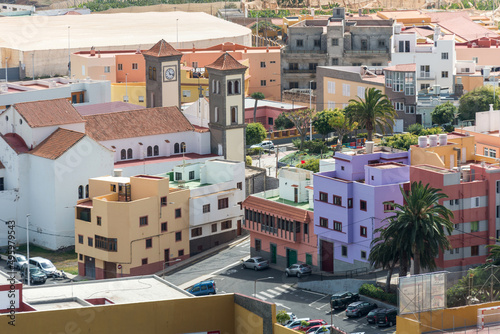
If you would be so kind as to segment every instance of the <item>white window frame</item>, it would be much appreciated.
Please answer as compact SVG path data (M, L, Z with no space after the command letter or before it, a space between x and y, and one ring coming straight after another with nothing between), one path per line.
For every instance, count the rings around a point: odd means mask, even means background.
M327 104L328 109L334 110L335 108L335 102L333 101L328 101Z
M357 96L362 99L364 99L365 95L366 87L360 86L358 86L357 89Z
M327 83L328 93L331 94L335 94L335 82L333 81L328 81Z
M344 84L346 83L342 84L343 92L343 96L347 96L350 97L350 84Z
M447 60L449 59L449 55L448 52L442 52L441 55L441 59L443 60Z
M394 109L397 111L402 111L406 110L404 108L404 102L393 102Z

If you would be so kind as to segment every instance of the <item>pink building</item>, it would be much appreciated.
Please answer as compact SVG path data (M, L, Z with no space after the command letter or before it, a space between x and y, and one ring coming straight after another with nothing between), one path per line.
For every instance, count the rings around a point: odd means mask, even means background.
M455 228L452 234L449 238L452 249L440 253L436 261L437 267L449 270L465 270L473 266L485 263L489 251L484 247L489 244L494 244L496 239L500 237L500 229L497 223L500 219L500 167L496 165L463 164L458 170L453 170L427 165L412 166L410 170L410 182L421 181L425 184L429 183L434 187L442 190L449 198L440 200L440 204L450 209L454 215L453 221Z
M259 100L257 106L256 118L256 122L260 123L268 130L275 130L274 123L275 119L283 112L290 112L294 110L306 109L307 107L300 105L291 104L268 100ZM253 119L255 100L251 98L245 98L245 123L253 123Z
M314 233L313 225L314 221L311 192L312 172L292 167L280 169L280 188L249 196L243 203L245 211L245 222L243 226L250 234L251 246L251 256L260 256L269 260L271 264L275 264L284 269L295 263L307 263L315 270L317 266L317 237Z

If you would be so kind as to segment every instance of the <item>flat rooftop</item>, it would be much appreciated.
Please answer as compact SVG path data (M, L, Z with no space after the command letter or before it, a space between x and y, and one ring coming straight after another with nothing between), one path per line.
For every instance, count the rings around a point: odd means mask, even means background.
M284 204L288 205L305 210L314 211L314 209L309 207L309 202L301 202L299 203L292 201L287 200L282 198L278 196L275 196L273 197L264 198L266 199L275 202Z
M183 160L189 161L188 160L204 159L220 157L219 155L213 154L206 154L202 155L195 153L188 153L182 154L172 155L168 157L157 157L149 158L141 160L140 159L128 160L121 161L115 162L115 168L122 168L127 167L144 165L153 164L164 162L172 162L179 161L181 164Z
M154 275L133 277L88 281L64 284L55 284L51 285L47 284L38 286L23 287L23 301L29 304L34 303L34 307L38 309L39 305L44 302L48 303L46 307L50 308L50 301L78 298L83 300L87 299L106 298L114 304L123 304L141 302L166 300L193 297L191 294ZM68 306L82 307L82 305L75 305L69 302Z
M222 40L250 45L251 30L247 28L202 12L191 12L174 11L166 12L126 13L52 16L48 17L33 16L19 17L5 17L0 20L0 48L9 48L22 51L43 50L67 50L69 33L70 48L74 50L89 49L93 46L97 49L115 46L128 49L132 46L140 45L147 49L163 38L176 48L184 46L191 47L193 42L208 41L200 46L205 47L218 43ZM30 27L33 33L25 33ZM179 45L175 45L178 37Z
M406 165L404 165L396 163L388 162L390 163L386 163L367 165L370 167L376 168L379 169L391 169L405 167L409 167Z
M442 168L429 165L419 165L415 167L438 173L445 174L451 174L456 173L456 172L449 169Z
M306 108L306 107L295 105L290 104L277 101L267 100L259 100L257 106L257 108L262 107L269 107L278 108L286 110L301 109ZM251 109L253 110L255 104L255 100L251 98L245 98L244 103L245 101L245 110L247 109Z

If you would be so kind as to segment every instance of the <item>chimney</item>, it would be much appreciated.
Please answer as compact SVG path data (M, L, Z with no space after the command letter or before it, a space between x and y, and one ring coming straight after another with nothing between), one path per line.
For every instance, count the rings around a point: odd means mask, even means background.
M114 177L122 177L122 174L123 170L121 169L115 169L114 172Z
M94 57L95 55L95 48L92 46L90 50L90 57Z
M98 52L98 58L101 58L100 49Z
M366 154L371 154L373 153L374 143L373 141L366 141L365 144L366 150Z

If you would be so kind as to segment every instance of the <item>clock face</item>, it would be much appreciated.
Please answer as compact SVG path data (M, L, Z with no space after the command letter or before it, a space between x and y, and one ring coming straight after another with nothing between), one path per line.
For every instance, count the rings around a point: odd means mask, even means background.
M174 68L170 68L172 67L165 69L165 79L168 80L173 80L175 77L175 72Z

